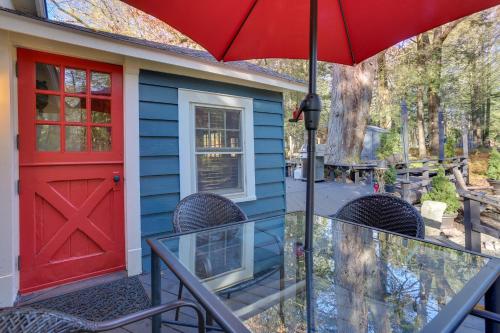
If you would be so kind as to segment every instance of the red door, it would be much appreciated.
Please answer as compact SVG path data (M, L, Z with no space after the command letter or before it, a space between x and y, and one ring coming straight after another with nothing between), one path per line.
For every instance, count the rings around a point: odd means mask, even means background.
M122 103L122 67L22 49L18 49L18 76L20 175L20 292L24 293L125 268L123 187L123 126Z

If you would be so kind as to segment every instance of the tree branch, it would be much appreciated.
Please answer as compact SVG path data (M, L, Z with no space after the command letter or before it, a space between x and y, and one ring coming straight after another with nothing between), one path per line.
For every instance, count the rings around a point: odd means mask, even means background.
M57 9L70 17L85 27L91 29L93 29L93 27L91 26L74 13L62 7L57 1L58 0L51 0L51 2Z
M449 23L441 27L441 29L437 29L440 31L440 35L437 37L440 39L441 43L443 43L451 32L463 19L459 19Z

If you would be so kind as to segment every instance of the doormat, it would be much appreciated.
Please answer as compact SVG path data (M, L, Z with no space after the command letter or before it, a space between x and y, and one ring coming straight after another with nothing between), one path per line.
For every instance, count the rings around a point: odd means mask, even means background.
M149 308L150 306L150 301L138 277L132 277L122 279L72 292L45 300L27 305L29 307L39 309L47 309L59 311L93 321L101 321L113 319Z

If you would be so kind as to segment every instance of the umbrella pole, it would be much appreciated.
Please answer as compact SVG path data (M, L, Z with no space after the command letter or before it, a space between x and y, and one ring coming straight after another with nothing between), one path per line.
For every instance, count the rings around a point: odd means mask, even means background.
M310 0L310 34L309 65L309 86L308 93L301 104L301 109L304 113L305 127L308 132L307 153L307 174L306 207L305 239L306 271L306 301L307 333L315 332L314 313L313 263L312 253L313 245L314 195L315 175L316 143L316 133L319 123L321 107L321 101L316 91L317 67L317 32L318 10L318 0Z
M312 249L313 235L314 199L315 170L316 148L316 132L319 122L321 107L321 101L316 92L317 64L317 34L318 0L310 0L310 34L309 65L309 86L308 93L301 104L301 109L304 113L305 127L308 132L307 153L307 179L306 198L305 245L304 247L307 252Z

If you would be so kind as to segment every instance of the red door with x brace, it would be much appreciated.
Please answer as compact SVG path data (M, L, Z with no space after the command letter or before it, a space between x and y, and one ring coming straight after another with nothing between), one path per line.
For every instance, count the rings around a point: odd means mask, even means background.
M122 68L118 66L22 49L18 49L19 143L20 179L20 292L24 293L113 271L125 269L123 185L123 145Z

